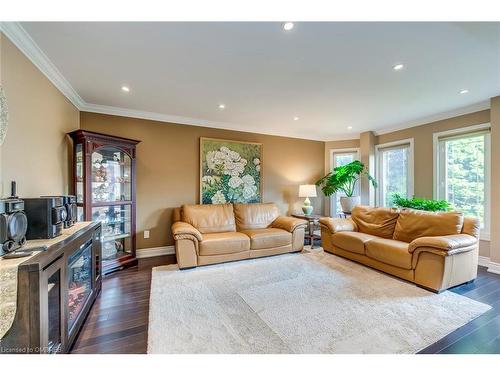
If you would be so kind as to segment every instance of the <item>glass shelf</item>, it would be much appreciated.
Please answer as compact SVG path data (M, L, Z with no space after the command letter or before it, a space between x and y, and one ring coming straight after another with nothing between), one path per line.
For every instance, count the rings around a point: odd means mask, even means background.
M129 155L120 150L110 146L106 146L98 149L92 153L91 164L91 186L92 202L106 202L127 201L131 200L131 159Z
M107 205L96 207L92 207L92 219L102 223L102 237L103 259L108 260L123 256L123 255L131 252L131 204L123 204L121 205Z

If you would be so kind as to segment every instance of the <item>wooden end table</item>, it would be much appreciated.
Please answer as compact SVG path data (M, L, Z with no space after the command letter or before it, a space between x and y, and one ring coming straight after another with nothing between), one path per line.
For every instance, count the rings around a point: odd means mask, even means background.
M314 232L314 224L319 221L319 219L323 216L314 214L309 215L301 214L292 214L292 218L293 217L301 219L308 221L308 224L309 234L304 235L306 239L307 237L310 241L311 247L312 250L314 247L314 239L320 239L321 237L322 236L315 235Z

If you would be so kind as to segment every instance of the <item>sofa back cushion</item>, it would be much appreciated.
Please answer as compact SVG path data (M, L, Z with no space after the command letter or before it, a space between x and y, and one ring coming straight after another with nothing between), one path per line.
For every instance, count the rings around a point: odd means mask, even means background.
M396 226L393 239L401 241L410 242L417 238L428 236L438 236L458 234L461 233L464 220L463 214L459 212L431 212L407 209L404 209L400 211Z
M278 207L273 203L256 203L252 204L234 204L234 208L237 230L260 229L269 227L271 224L280 214Z
M182 221L182 208L180 207L175 207L172 212L172 223L173 223L177 222Z
M480 225L479 218L475 217L464 217L464 221L461 233L470 235L479 239L480 233Z
M233 232L236 230L234 213L233 212L233 204L215 204L213 205L208 204L204 205L182 205L182 220L192 225L202 233L212 233Z
M362 206L358 205L351 211L351 217L358 227L358 231L364 233L384 238L392 238L393 236L397 220L399 215L398 210L390 208Z

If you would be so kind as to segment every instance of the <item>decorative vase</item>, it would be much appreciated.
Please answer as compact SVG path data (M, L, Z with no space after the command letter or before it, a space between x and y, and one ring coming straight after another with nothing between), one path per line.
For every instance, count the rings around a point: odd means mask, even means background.
M351 213L352 209L356 206L360 204L360 196L345 197L344 195L344 197L340 197L340 202L342 210L345 213Z
M311 215L313 211L313 206L312 206L310 201L308 197L307 197L304 202L303 207L302 205L302 210L305 215Z

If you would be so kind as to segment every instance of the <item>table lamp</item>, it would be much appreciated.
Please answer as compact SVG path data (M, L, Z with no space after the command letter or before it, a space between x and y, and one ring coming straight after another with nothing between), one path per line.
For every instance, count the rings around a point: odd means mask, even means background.
M306 198L302 207L302 209L305 215L310 215L313 211L313 207L310 202L309 197L317 197L316 189L316 185L300 185L299 188L299 197L304 198Z

